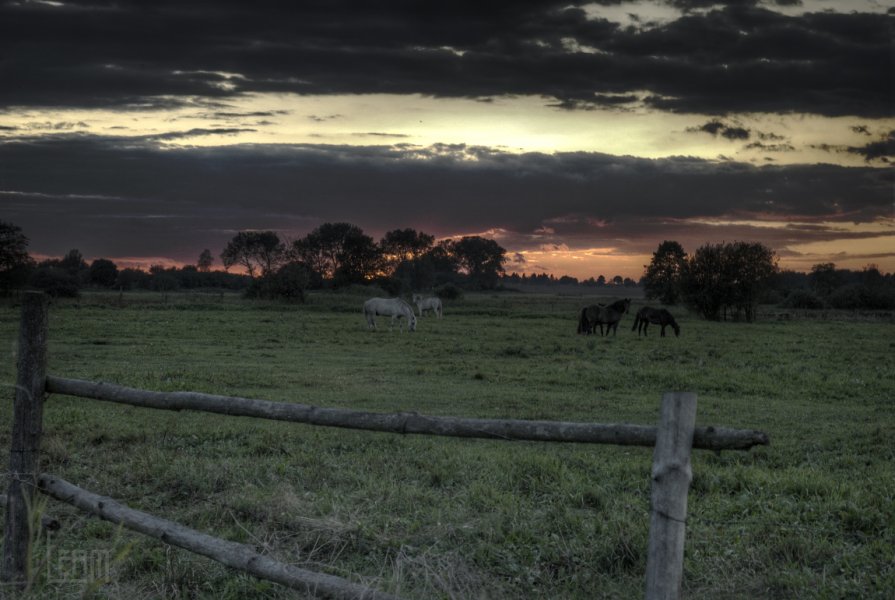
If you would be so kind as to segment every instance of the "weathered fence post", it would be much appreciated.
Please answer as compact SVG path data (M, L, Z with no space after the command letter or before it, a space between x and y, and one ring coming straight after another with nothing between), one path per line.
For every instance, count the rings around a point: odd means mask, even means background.
M42 429L42 413L45 390L48 320L46 295L38 292L26 292L23 298L21 324L18 346L17 375L13 407L12 435L2 560L0 567L0 580L23 586L27 583L30 534L29 511L33 505L38 469L39 448Z
M664 393L662 400L660 425L657 434L652 471L651 514L647 560L646 591L646 600L675 600L680 598L683 568L683 556L687 509L687 495L692 476L690 457L695 425L696 407L696 395L692 393Z

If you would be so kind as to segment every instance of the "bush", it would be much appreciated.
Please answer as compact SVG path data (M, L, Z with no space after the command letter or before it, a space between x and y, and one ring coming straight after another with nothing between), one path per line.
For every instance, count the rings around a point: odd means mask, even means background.
M819 297L812 293L804 290L794 290L781 304L782 308L801 309L819 309L824 308L825 304Z
M310 271L304 264L298 263L289 263L280 268L274 276L272 294L274 296L289 301L296 301L304 303L305 299L304 290L309 286L311 279Z
M376 285L383 290L384 290L389 297L400 297L404 292L406 287L403 281L394 277L388 278L383 277L376 280Z
M831 306L838 309L855 310L859 309L874 310L890 310L895 309L895 290L890 287L874 287L862 285L847 285L836 290L829 296L829 302Z
M55 298L65 297L70 298L75 298L79 296L80 284L78 277L62 268L54 267L41 267L34 271L31 280L31 285L35 288L42 291Z
M246 298L277 299L305 303L305 291L308 287L311 280L311 275L307 266L301 263L292 262L283 266L274 273L270 273L253 280L245 292Z
M443 300L456 300L462 298L463 294L461 289L453 283L446 283L434 289L434 291L436 296Z

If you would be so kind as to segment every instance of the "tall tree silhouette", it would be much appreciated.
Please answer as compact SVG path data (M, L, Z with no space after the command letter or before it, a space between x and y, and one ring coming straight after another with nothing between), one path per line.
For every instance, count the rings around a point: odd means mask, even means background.
M286 260L286 248L274 231L244 231L237 234L228 244L222 253L221 258L226 269L238 264L244 267L249 275L253 278L258 274L262 276L272 272Z

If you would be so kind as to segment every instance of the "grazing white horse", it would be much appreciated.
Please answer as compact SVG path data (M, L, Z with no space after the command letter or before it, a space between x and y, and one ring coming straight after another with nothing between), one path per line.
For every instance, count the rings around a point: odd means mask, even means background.
M409 331L415 331L416 323L416 316L410 305L400 298L377 298L368 299L363 306L363 313L370 329L376 329L375 320L375 316L390 316L391 320L390 327L394 325L396 319L404 317L408 325Z
M422 317L425 310L432 310L435 315L439 318L442 318L442 302L440 298L436 297L424 297L419 294L413 294L413 301L416 305L419 311L419 316Z

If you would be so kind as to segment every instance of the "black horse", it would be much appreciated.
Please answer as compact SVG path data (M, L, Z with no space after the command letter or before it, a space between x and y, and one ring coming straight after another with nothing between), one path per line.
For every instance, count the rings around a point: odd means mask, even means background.
M587 306L581 310L577 332L585 334L596 334L596 325L600 325L600 335L604 335L603 324L607 325L605 335L609 334L610 328L616 335L618 323L623 314L627 313L630 306L631 300L628 298L622 300L618 300L607 306L600 304Z
M648 325L652 323L661 326L661 337L665 337L665 327L669 325L673 328L676 336L680 336L680 328L669 311L665 309L656 309L649 307L643 307L637 312L632 330L637 330L639 336L642 330L643 335L646 336Z

